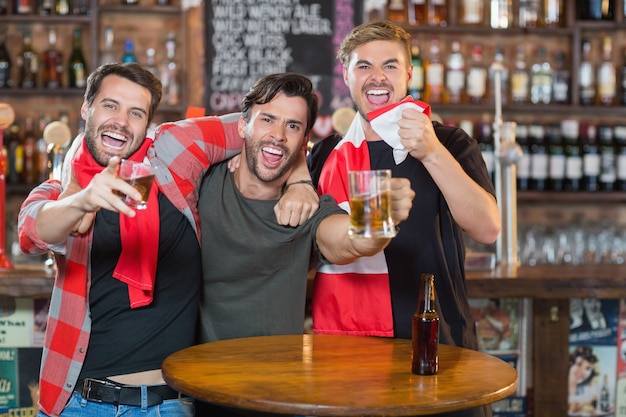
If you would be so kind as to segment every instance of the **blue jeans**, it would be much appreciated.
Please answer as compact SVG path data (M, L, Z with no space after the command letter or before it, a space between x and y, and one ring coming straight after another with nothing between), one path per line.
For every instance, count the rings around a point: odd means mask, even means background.
M61 417L167 417L193 417L195 413L195 409L191 398L185 397L178 399L166 400L162 403L158 405L150 407L119 405L89 401L85 400L78 392L74 392L68 402L61 414ZM49 417L39 410L37 417Z

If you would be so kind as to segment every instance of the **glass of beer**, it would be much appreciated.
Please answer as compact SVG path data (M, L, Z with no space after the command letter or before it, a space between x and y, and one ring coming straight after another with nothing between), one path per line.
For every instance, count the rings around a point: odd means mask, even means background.
M396 229L392 219L391 198L391 170L365 170L363 171L349 171L349 189L350 219L349 236L352 238L395 237Z
M148 199L156 171L155 167L145 163L132 161L127 159L121 159L118 172L119 177L128 183L141 193L141 200L135 200L127 196L123 196L123 201L129 206L137 210L142 210L146 209Z

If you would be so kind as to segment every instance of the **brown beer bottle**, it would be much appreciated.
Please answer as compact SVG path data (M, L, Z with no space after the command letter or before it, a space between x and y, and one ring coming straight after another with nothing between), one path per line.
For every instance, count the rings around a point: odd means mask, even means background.
M417 310L412 319L412 373L419 375L432 375L438 372L439 364L438 357L439 335L439 316L435 308L435 298L434 275L429 273L424 273L421 277L418 306Z

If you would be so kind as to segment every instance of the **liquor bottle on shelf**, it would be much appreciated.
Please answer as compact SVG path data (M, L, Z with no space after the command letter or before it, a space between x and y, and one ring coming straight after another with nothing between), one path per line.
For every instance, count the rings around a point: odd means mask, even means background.
M518 0L518 26L521 28L534 28L538 26L539 18L541 7L540 0Z
M529 92L529 74L527 69L524 45L518 45L515 62L515 67L511 75L511 98L513 103L518 104L522 104L527 103Z
M9 128L9 133L7 139L7 160L8 166L7 183L14 184L21 183L24 164L24 156L23 145L21 139L21 132L19 124L15 121Z
M549 171L549 159L547 146L545 136L545 130L543 125L539 123L533 123L529 125L530 159L530 189L536 191L543 191L547 190Z
M75 15L89 15L91 12L91 7L90 0L73 0L72 3L72 14Z
M610 36L605 36L603 40L602 57L602 61L598 68L597 82L598 84L598 97L600 104L609 106L615 104L616 90L616 70L612 55L612 40Z
M8 14L9 10L9 0L0 0L0 15L4 15Z
M113 52L114 32L112 26L105 26L103 33L103 49L100 58L100 64L112 63L120 61L115 57Z
M538 49L538 57L536 62L531 66L530 75L530 101L534 104L541 103L546 104L550 104L552 99L552 82L553 72L548 58L546 49L541 46Z
M566 159L565 191L580 191L582 188L583 166L582 152L579 143L579 124L578 120L572 119L566 119L561 121L561 130L564 144Z
M63 54L56 48L57 40L57 32L55 26L50 26L48 32L48 39L49 45L47 50L43 53L42 57L43 69L42 68L43 76L43 88L54 89L62 87L62 74L64 73L63 60Z
M139 4L139 0L121 0L122 4L125 5L137 5Z
M620 103L623 107L624 106L626 105L626 46L623 50L622 59L622 63L620 69L620 80L621 90Z
M476 124L476 138L489 175L489 176L493 182L494 179L495 159L492 129L492 125L487 117L483 117L483 119Z
M387 4L386 11L387 19L393 21L397 23L407 23L408 19L408 5L407 0L389 0Z
M409 82L408 93L415 99L423 99L424 93L424 84L425 80L424 67L423 62L421 58L419 46L414 38L411 50L412 56L412 75L410 83Z
M483 48L481 43L475 43L472 48L471 59L467 72L466 90L469 101L472 103L478 104L483 102L486 96L487 88L487 78L488 72L483 60Z
M178 105L180 102L180 91L179 70L179 66L176 60L175 54L176 48L176 42L174 33L170 31L166 43L166 49L167 59L162 64L160 70L160 78L163 88L163 100L166 104L173 105Z
M615 190L624 192L626 189L626 125L616 125L613 130L613 135L615 144L616 162L616 177Z
M24 162L23 175L23 182L30 184L36 183L37 175L37 152L36 137L34 119L32 115L28 115L25 119L23 141Z
M69 73L69 87L76 88L85 88L88 74L87 64L82 51L82 33L80 28L75 28L73 32L73 45L68 65Z
M578 11L578 18L582 20L614 20L614 0L584 0L576 2L576 7Z
M563 26L564 20L564 0L543 0L543 23L544 27L549 28L555 28ZM571 8L573 6L572 2L568 2Z
M451 44L451 50L447 60L446 70L447 70L445 78L447 96L450 103L461 103L465 82L465 64L463 56L461 52L461 43L457 40L453 40Z
M553 74L552 85L553 102L559 104L570 104L570 87L571 75L569 70L567 69L565 61L565 55L564 51L560 50L556 52L555 65L555 69Z
M560 125L558 124L547 124L545 127L545 135L547 140L548 150L548 164L549 168L548 177L548 188L552 191L564 191L565 173L565 152L562 139Z
M520 191L526 191L530 189L530 151L528 133L528 125L520 123L516 125L516 140L522 151L522 156L518 162L516 175L517 189Z
M494 62L500 69L500 82L501 104L505 105L508 101L509 91L509 70L504 61L504 56L501 45L497 43L494 56ZM489 69L489 81L488 88L489 96L492 101L495 99L495 75L494 66L492 65Z
M146 51L146 61L145 68L155 75L158 76L158 69L156 66L155 62L155 58L156 52L154 48L147 48Z
M134 52L134 43L132 39L127 39L125 42L125 46L124 53L121 59L122 64L123 63L129 63L138 62L137 58Z
M583 38L581 48L581 59L579 69L579 97L581 105L590 105L594 104L596 94L594 77L594 69L591 57L591 41Z
M48 16L53 14L54 12L54 1L52 0L42 0L39 2L38 9L38 14L41 16Z
M69 15L71 11L70 5L70 1L68 0L56 0L55 3L55 14L60 15Z
M508 28L512 26L513 19L512 0L490 0L490 27L494 29L504 29Z
M582 123L580 126L580 134L579 139L582 147L583 167L583 181L582 183L584 191L598 191L601 171L601 162L598 143L596 126L591 123Z
M614 191L616 180L616 162L615 147L613 139L613 128L611 125L603 124L598 126L599 149L601 170L600 177L600 191Z
M4 28L0 30L0 88L9 88L13 86L13 81L11 77L12 73L12 63L11 58L6 45L6 33Z
M434 275L429 273L424 273L421 277L418 302L418 307L412 318L412 341L411 370L413 374L422 375L433 375L437 373L439 369L439 358L438 354L439 340L439 315L436 310L435 297Z
M39 121L39 137L37 141L37 170L38 176L37 183L41 183L45 181L49 178L50 167L48 165L48 145L47 141L43 137L43 133L45 128L50 121L50 116L46 114L41 114Z
M424 25L428 23L428 17L427 0L409 0L408 17L409 24L414 25Z
M438 38L432 38L430 45L430 55L426 66L425 75L425 100L430 103L441 103L443 94L444 82L444 66L441 60L439 42Z
M448 20L448 9L447 0L429 0L428 5L428 18L430 26L439 26L443 27L447 26Z
M17 57L16 61L19 72L18 87L26 89L36 88L39 71L39 59L37 54L34 50L32 44L32 37L29 29L25 29L23 33L23 44L20 52Z
M461 0L459 3L459 10L458 14L461 25L470 26L483 26L485 21L485 9L483 0Z
M13 9L12 9L14 14L25 15L33 14L34 12L34 0L14 0L13 3Z

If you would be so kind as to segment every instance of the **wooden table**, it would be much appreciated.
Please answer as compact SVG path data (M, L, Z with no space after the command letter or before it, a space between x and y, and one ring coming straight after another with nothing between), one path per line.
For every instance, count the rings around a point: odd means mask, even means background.
M432 414L486 405L513 394L517 385L517 374L513 367L498 358L474 351L440 344L440 372L433 376L418 376L411 373L411 341L400 339L324 335L290 335L286 336L267 336L227 340L193 346L170 355L162 365L164 379L174 388L197 399L229 407L275 413L326 416L403 416Z

